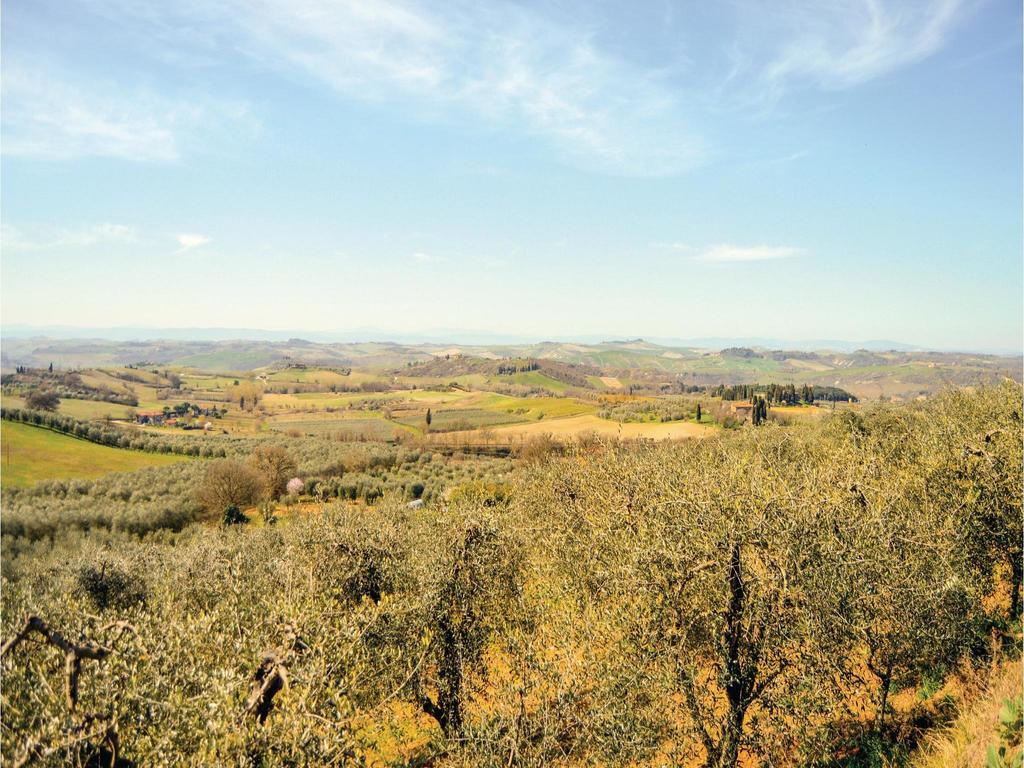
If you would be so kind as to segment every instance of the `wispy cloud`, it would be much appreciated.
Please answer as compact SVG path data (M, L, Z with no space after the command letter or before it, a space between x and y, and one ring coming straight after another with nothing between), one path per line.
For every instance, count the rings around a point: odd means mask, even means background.
M965 13L964 1L958 0L844 0L823 4L809 0L802 0L787 4L777 16L778 32L766 38L782 41L752 84L770 98L777 98L792 89L806 84L828 90L840 90L855 86L926 58L942 48L957 22Z
M448 257L436 254L419 251L411 254L410 257L416 263L425 265L430 264L439 264L449 261Z
M139 241L135 229L124 224L103 223L78 229L28 233L5 223L0 230L0 241L5 249L13 251L42 251L63 248L87 247L99 244L132 243Z
M712 10L723 40L711 45L683 15L665 17L659 50L640 57L606 42L618 37L614 17L584 3L576 14L509 3L428 3L418 0L187 0L167 5L148 0L92 0L90 7L151 44L153 58L208 69L219 59L236 63L240 54L262 69L321 84L345 98L398 105L404 118L469 125L471 118L494 130L533 136L569 164L612 174L646 177L669 176L685 172L715 157L708 128L728 108L771 110L786 94L798 90L834 91L852 87L928 57L942 48L965 13L965 0L788 0L768 6L755 0L739 0ZM119 87L66 87L5 72L5 153L60 157L86 154L170 162L182 156L183 136L216 113L216 102L169 101Z
M7 65L2 79L3 111L3 155L49 160L61 160L78 157L109 157L141 162L169 163L179 160L197 134L227 123L252 122L245 105L226 100L171 98L145 90L107 82L90 82L38 62L33 68Z
M181 28L175 44L188 48L192 28L222 29L219 45L232 56L241 50L261 65L313 78L345 97L378 102L398 101L407 117L464 122L466 116L485 121L495 129L535 135L573 164L631 177L677 174L705 161L709 150L694 128L681 84L669 80L664 71L641 66L596 45L589 25L557 23L528 8L509 3L421 3L414 0L376 0L371 4L350 0L191 0L174 5L173 11L129 0L96 0L109 17L121 23L129 16L148 29L158 28L164 45L170 28Z
M600 43L601 14L579 14L570 23L509 2L425 4L416 0L378 0L371 4L345 0L247 0L230 12L251 42L248 49L263 62L278 62L301 70L348 97L377 100L400 99L405 110L435 118L463 110L503 128L527 132L547 142L570 162L600 171L633 176L677 175L704 163L715 153L699 130L708 112L751 99L770 105L795 88L837 90L854 86L930 56L943 46L963 12L962 0L839 0L824 5L816 0L788 0L780 6L742 0L726 46L730 52L723 73L720 60L698 54L703 48L680 18L676 46L659 52L660 65L643 65ZM708 82L721 82L718 93L707 91ZM192 0L196 7L209 9L209 0Z
M787 246L773 246L765 245L743 246L728 244L720 244L709 248L693 258L698 261L721 263L738 262L749 262L792 258L800 255L804 251L799 248Z
M180 246L179 252L190 250L204 246L211 242L211 238L202 234L186 233L178 234L176 239Z
M7 155L54 159L82 156L102 156L144 161L171 162L179 157L180 145L174 129L175 124L196 119L195 111L154 98L126 98L123 93L90 92L53 79L41 71L30 73L6 70L3 79L3 153Z

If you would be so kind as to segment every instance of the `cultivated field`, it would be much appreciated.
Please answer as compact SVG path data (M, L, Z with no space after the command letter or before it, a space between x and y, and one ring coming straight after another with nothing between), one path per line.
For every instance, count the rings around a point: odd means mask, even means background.
M499 442L507 439L515 441L546 435L559 439L570 438L583 435L595 435L608 438L635 439L641 438L658 440L703 437L716 432L712 426L687 422L651 423L618 423L599 418L593 414L549 419L522 424L496 427L484 433L479 430L474 431L465 436L467 440L488 438Z
M103 446L38 427L5 421L0 426L0 476L3 488L24 487L43 480L60 479L95 478L113 472L126 472L152 466L163 466L188 460L182 456L147 453Z

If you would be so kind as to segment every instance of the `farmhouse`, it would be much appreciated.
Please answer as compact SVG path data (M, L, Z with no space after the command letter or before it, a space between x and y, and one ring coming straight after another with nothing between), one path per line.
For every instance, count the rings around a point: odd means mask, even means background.
M165 415L163 411L154 410L152 411L140 411L136 413L136 420L138 424L151 425L162 425L165 419Z
M753 408L753 404L749 402L738 402L731 405L730 412L742 418L745 418L751 416Z

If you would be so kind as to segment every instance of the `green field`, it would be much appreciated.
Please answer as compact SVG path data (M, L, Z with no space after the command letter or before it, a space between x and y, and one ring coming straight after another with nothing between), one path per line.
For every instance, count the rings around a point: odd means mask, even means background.
M546 375L540 371L528 371L505 376L496 377L493 381L502 382L507 382L531 387L542 388L557 393L562 393L571 388L571 385Z
M103 419L107 417L114 419L131 419L138 408L119 404L100 401L65 398L60 401L57 411L62 414L85 420ZM17 408L25 408L24 398L13 396L4 396L2 400L4 407Z
M381 418L342 418L321 420L303 419L274 421L268 424L269 429L282 432L297 431L303 434L323 436L334 435L350 438L364 438L368 440L384 440L391 439L396 431L405 432L404 428L398 424Z
M110 472L130 471L150 466L164 465L190 460L183 456L132 451L100 445L27 424L4 421L0 429L0 483L3 488L28 486L42 480L55 479L94 478Z
M477 403L480 407L491 410L517 414L523 422L544 418L557 418L592 413L597 410L595 405L571 398L562 397L515 398L497 394L488 393Z
M435 431L456 431L474 429L518 422L526 420L525 415L473 408L455 408L432 411L432 420L430 430ZM420 430L425 427L425 411L413 413L396 418L398 422Z

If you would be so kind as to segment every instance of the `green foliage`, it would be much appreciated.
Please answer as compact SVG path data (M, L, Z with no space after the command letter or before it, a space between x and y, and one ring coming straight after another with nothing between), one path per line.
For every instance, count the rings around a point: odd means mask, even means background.
M237 505L231 504L224 509L222 524L226 526L245 524L249 522L249 518L241 511Z
M886 736L873 732L857 734L852 740L842 743L842 756L811 762L812 768L901 768L909 763L910 749L904 745L894 742Z
M55 392L45 389L34 389L26 396L25 401L27 407L36 410L54 412L60 404L60 399Z
M942 664L924 671L921 676L920 688L917 693L918 699L924 701L932 698L943 686L949 670Z
M986 756L986 768L1020 768L1024 763L1024 751L1019 750L1024 732L1024 710L1020 699L1006 699L999 713L999 730L1000 744L989 745Z
M601 418L627 423L660 422L660 423L685 420L692 417L699 404L695 405L693 400L677 397L627 401L605 399L601 410L596 414Z
M103 558L98 564L86 563L78 567L76 578L78 591L89 597L96 609L102 611L112 608L120 610L124 610L143 603L146 595L145 586L140 575L131 573L121 565Z

